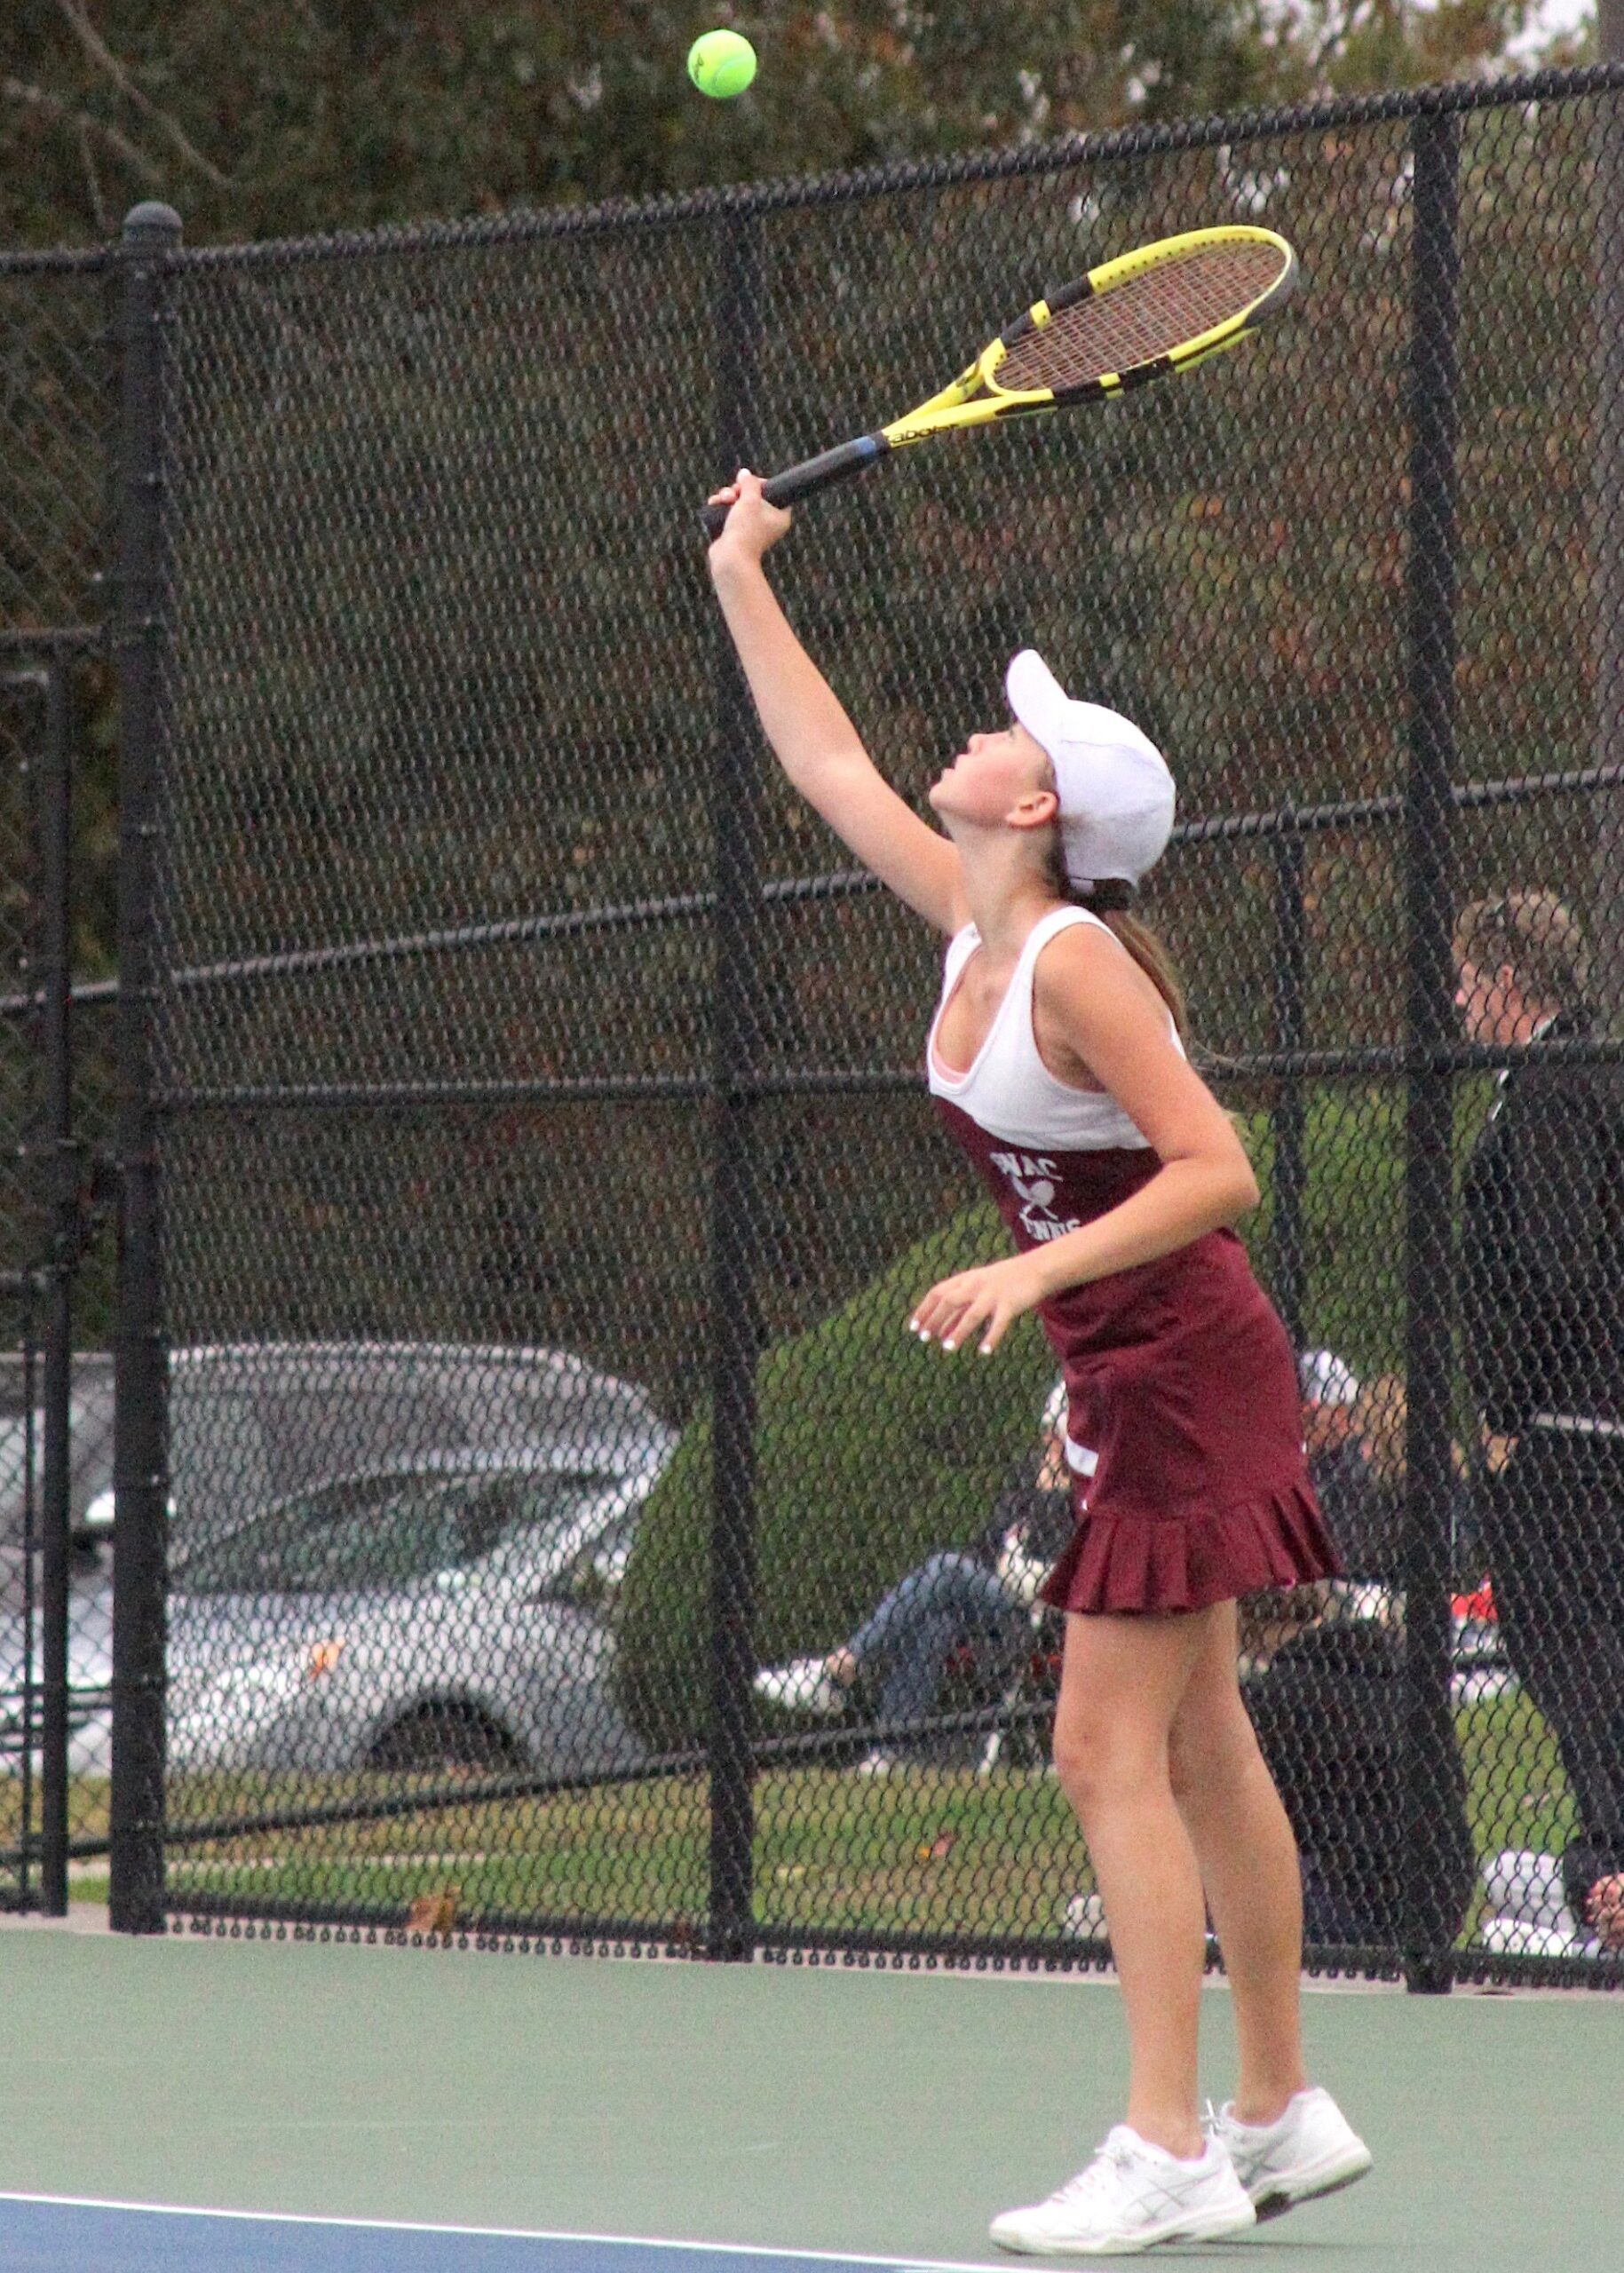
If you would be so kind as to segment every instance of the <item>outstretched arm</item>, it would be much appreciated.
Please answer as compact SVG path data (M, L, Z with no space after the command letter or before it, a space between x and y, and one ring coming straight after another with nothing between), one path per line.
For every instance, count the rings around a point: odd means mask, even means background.
M967 917L960 891L957 852L948 841L919 817L878 773L839 701L796 636L765 577L762 556L790 527L790 514L765 503L759 478L741 471L737 482L717 493L711 502L732 506L724 530L709 550L711 578L767 739L789 780L864 864L915 910L944 931L955 931Z

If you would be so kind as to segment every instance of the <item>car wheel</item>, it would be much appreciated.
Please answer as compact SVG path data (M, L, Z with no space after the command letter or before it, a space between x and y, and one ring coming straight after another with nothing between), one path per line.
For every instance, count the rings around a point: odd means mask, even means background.
M456 1770L497 1772L513 1770L524 1764L511 1735L475 1707L463 1704L447 1702L423 1706L381 1732L369 1750L368 1765L375 1769L400 1773Z

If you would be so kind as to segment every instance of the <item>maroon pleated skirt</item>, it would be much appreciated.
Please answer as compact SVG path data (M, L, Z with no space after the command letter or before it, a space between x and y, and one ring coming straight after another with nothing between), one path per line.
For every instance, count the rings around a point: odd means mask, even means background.
M1054 1607L1086 1614L1193 1611L1264 1588L1288 1588L1339 1574L1341 1566L1307 1474L1295 1354L1235 1233L1217 1230L1167 1256L1067 1292L1043 1305L1040 1315L1067 1381L1070 1441L1098 1455L1092 1477L1076 1480L1078 1527L1041 1592ZM1041 1157L1043 1221L1034 1216L1031 1175L1009 1169L1011 1150L947 1101L937 1100L946 1121L983 1172L1015 1240L1025 1249L1109 1211L1150 1179L1161 1163L1148 1150L1046 1152Z

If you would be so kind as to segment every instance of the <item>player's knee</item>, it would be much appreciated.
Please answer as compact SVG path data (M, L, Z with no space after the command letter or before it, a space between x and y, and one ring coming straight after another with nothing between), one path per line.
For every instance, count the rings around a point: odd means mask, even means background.
M1260 1767L1260 1754L1249 1718L1238 1701L1234 1708L1184 1716L1175 1722L1168 1738L1168 1775L1175 1799L1183 1810L1208 1803L1228 1804L1234 1794Z
M1073 1806L1079 1810L1105 1802L1117 1791L1131 1791L1143 1778L1146 1766L1137 1738L1105 1715L1077 1711L1057 1718L1051 1748L1058 1781Z

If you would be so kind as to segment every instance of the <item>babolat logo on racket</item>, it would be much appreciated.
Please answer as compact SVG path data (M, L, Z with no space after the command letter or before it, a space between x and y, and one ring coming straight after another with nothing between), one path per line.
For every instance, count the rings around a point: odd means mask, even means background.
M1097 401L1194 366L1237 345L1283 305L1295 285L1296 264L1290 244L1271 231L1236 225L1191 232L1158 242L1104 264L1033 305L946 388L891 424L772 476L763 487L767 502L784 507L867 470L896 450L939 435ZM727 507L708 504L702 519L713 540L725 524Z

